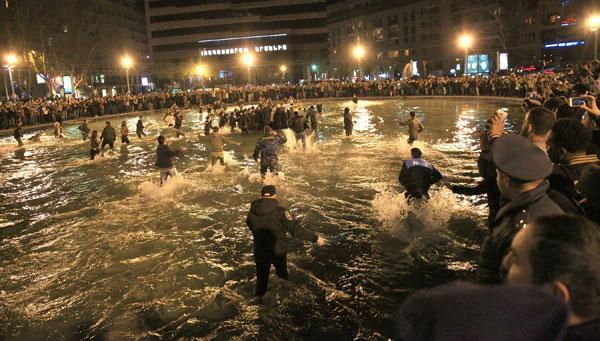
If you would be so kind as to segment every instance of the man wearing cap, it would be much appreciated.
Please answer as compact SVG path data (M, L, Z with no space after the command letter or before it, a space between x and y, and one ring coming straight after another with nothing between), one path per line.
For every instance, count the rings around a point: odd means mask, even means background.
M404 186L406 190L405 195L407 199L414 199L429 198L428 192L431 186L442 179L442 176L438 170L428 162L422 159L422 153L420 149L416 148L411 148L411 158L404 161L398 180L402 186Z
M546 154L539 148L526 138L518 135L510 134L495 138L491 144L491 159L497 174L496 181L501 194L509 201L500 209L491 223L492 232L485 240L481 248L481 258L478 278L480 282L492 284L501 282L503 275L501 271L501 261L508 251L514 235L536 218L544 215L564 213L563 211L547 194L549 183L545 178L549 176L553 168L552 163ZM498 117L491 118L497 121Z
M286 233L290 233L295 237L314 242L323 247L326 243L324 238L318 235L305 230L299 224L284 208L280 206L276 196L276 190L275 186L269 185L263 187L261 191L261 198L252 202L250 210L247 217L246 222L253 235L254 241L254 256L256 267L256 274L257 278L255 295L258 297L263 297L267 290L269 274L271 265L275 266L276 274L280 278L288 280L287 262L287 240Z
M273 131L270 126L264 126L264 136L259 138L256 144L253 156L254 160L257 161L260 154L260 172L263 179L269 169L273 175L278 175L278 146L287 142L287 138L283 134Z

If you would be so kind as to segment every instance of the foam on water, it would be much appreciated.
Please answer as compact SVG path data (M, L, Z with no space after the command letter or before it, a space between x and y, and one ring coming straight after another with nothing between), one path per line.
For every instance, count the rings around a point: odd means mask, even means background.
M176 172L176 174L168 179L161 187L159 184L159 174L156 175L156 181L145 181L141 183L138 187L138 192L141 197L149 199L159 200L167 198L169 199L178 191L189 184L189 181L184 178L180 173Z
M417 234L432 232L445 228L452 214L455 210L455 205L456 199L454 194L448 189L444 187L430 191L431 198L426 201L408 201L403 193L391 191L385 191L377 194L372 201L375 216L381 222L383 227L393 236L400 239L410 238Z

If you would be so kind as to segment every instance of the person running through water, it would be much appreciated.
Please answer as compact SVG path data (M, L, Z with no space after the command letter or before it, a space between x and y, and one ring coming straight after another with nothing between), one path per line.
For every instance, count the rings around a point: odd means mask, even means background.
M288 280L287 259L288 248L287 233L304 240L314 242L321 247L327 244L326 238L306 230L280 205L277 199L275 186L269 185L262 188L260 198L252 202L247 218L246 223L253 235L253 246L256 269L256 279L255 296L260 300L265 294L268 288L268 282L271 265L275 266L276 274L281 279Z
M22 127L22 122L19 120L17 123L17 125L14 130L14 134L13 135L18 144L18 147L20 147L24 145L22 141L23 136Z
M346 136L351 136L352 134L353 126L353 122L352 115L348 107L347 109L347 106L344 110L343 117L344 128L346 133Z
M130 141L128 137L129 131L126 121L122 121L121 128L120 126L121 139L121 143L126 144L130 144Z
M107 144L109 146L111 150L114 149L114 143L116 138L116 134L115 129L111 126L110 121L107 121L105 126L101 134L101 138L102 142L101 148L102 152Z
M187 136L182 132L183 116L180 112L179 114L176 114L174 127L176 131L176 138L178 138L181 136Z
M307 123L305 118L300 116L298 112L296 110L294 113L294 117L292 123L292 130L294 131L296 140L296 145L301 141L304 149L306 149L306 132L307 126L306 128Z
M181 154L186 151L186 148L181 148L173 151L169 147L165 142L165 137L161 135L157 138L158 146L156 151L157 159L155 165L160 171L160 186L162 186L168 179L176 174L175 169L173 163L173 158Z
M138 120L136 124L136 133L138 137L138 138L142 139L141 138L147 135L146 134L144 131L143 117L140 115Z
M82 122L79 127L79 129L81 133L83 141L86 141L89 136L90 130L88 126L88 123L87 118L84 118Z
M100 142L98 138L98 131L94 130L93 130L91 135L90 142L90 160L94 160L96 156L100 153Z
M211 165L214 166L218 160L220 162L221 166L225 166L224 155L224 143L226 142L237 146L241 145L241 143L229 140L219 133L219 127L214 127L213 132L208 135L210 149ZM202 135L199 135L199 139L203 137Z
M422 153L420 149L416 148L411 148L411 159L405 160L398 178L399 182L406 189L405 196L408 199L420 199L422 198L429 199L429 190L432 185L442 179L442 176L438 170L428 162L422 159Z
M283 134L273 131L270 126L264 126L264 136L258 139L253 155L254 160L257 161L260 154L260 172L262 177L265 178L268 169L273 175L278 175L278 149L279 145L286 143L287 139Z
M58 121L57 120L54 124L54 134L55 138L64 138L64 136L62 134L62 130L61 123Z
M416 116L416 114L414 111L410 111L409 116L410 114L410 118L406 121L400 122L400 125L407 125L408 127L408 132L409 136L408 140L408 144L412 146L415 140L416 141L419 137L420 133L424 130L424 127L420 121Z

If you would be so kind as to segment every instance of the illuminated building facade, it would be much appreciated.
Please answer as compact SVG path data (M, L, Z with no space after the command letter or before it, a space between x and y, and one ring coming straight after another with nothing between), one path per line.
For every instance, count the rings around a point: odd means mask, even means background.
M326 0L287 0L244 1L240 0L220 1L176 0L145 0L146 16L151 57L156 70L167 70L175 65L180 70L191 70L191 65L200 63L206 66L208 75L215 83L238 82L246 80L246 66L241 63L241 54L249 52L253 53L255 58L252 67L253 80L261 82L278 81L285 79L304 79L316 77L320 67L327 59ZM280 65L286 65L286 74L282 74ZM317 73L310 69L311 65L317 65Z

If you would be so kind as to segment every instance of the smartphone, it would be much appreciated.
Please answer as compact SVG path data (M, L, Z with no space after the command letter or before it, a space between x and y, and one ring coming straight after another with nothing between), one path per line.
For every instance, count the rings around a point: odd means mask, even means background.
M570 98L569 99L569 106L574 107L578 107L583 105L586 104L586 99L581 97L572 97Z
M507 119L508 114L507 112L501 109L499 109L495 112L499 115L500 115L503 121Z

